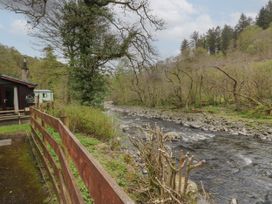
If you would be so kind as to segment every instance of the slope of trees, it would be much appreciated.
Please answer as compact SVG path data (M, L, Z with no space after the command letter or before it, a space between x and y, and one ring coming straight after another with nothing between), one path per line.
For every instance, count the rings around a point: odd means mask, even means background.
M268 16L272 15L272 0L260 11L255 23L254 21L242 13L237 24L234 28L226 24L222 30L219 26L209 29L205 35L200 35L196 30L191 36L191 40L183 39L181 46L181 53L177 56L158 63L152 66L146 68L145 72L140 72L136 74L126 69L124 64L118 68L117 75L113 78L112 89L112 99L117 103L135 103L153 107L155 106L170 105L177 107L198 107L208 105L233 105L236 110L247 109L260 109L265 113L272 114L272 63L271 59L272 55L272 31L271 20ZM121 85L126 87L125 92L117 92L121 89ZM263 12L266 12L266 16L263 20ZM134 83L134 81L140 81L140 83Z
M235 48L237 47L237 41L238 37L248 26L253 25L253 22L251 18L246 16L245 14L241 14L239 21L235 27L234 28L230 27L232 26L226 25L222 28L218 26L214 28L210 28L207 32L207 33L203 35L198 35L200 34L196 31L195 30L191 36L191 43L189 44L187 39L183 39L181 46L181 54L183 50L182 48L186 45L184 43L188 43L186 47L188 53L188 50L192 49L201 48L206 49L209 54L213 55L217 54L221 52L225 55L226 55L228 49Z
M21 73L19 67L21 66L22 62L22 56L15 48L11 47L12 48L2 45L0 45L0 66L1 74L7 74L11 75L15 77L20 77L21 75Z
M238 22L236 26L232 27L226 24L222 29L218 26L214 28L210 28L207 33L201 36L199 34L197 31L194 31L190 38L192 42L189 47L193 49L201 47L201 48L206 49L212 55L216 54L222 51L223 54L226 55L228 49L237 48L237 40L240 34L248 27L252 25L258 26L264 29L268 29L272 21L272 2L271 0L260 10L255 22L254 22L252 18L248 17L242 13ZM190 42L186 39L183 39L181 47L184 47L184 42ZM181 48L181 53L183 51ZM188 48L187 51L188 53Z
M68 76L68 70L67 66L57 61L57 59L53 52L52 47L48 47L44 49L44 57L40 59L38 58L27 57L28 64L30 71L30 78L29 80L33 82L38 84L38 89L49 89L53 91L56 99L65 102L67 101L68 87L67 88ZM14 77L21 78L21 69L24 56L14 48L11 48L0 44L0 73L9 75Z
M201 47L190 48L191 50L189 55L183 53L177 56L158 63L142 72L137 75L140 84L133 83L135 80L135 74L125 67L127 65L121 64L118 69L117 74L113 79L112 88L112 98L116 103L123 104L133 103L152 107L165 105L179 108L184 107L199 107L209 105L233 105L236 110L261 108L264 113L270 113L272 105L272 63L271 59L272 55L272 26L264 30L255 25L249 25L237 37L236 48L231 47L227 49L227 46L234 42L231 36L233 32L231 28L226 26L223 30L222 46L219 50L215 41L214 55L212 52L208 53L206 49ZM211 33L216 33L216 29L212 29Z

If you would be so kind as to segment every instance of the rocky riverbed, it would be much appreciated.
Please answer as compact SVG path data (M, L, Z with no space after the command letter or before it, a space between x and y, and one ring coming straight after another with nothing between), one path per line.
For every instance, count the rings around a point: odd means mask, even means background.
M269 141L272 141L272 127L268 125L264 124L254 124L254 127L252 124L241 121L235 121L227 120L226 118L218 116L214 114L206 113L192 113L178 112L169 110L151 109L152 108L137 107L115 106L110 103L106 103L105 108L115 112L124 113L133 116L145 117L151 119L161 119L167 121L171 121L175 123L183 126L201 130L205 131L218 132L226 132L235 135L251 136L257 139Z
M181 149L192 153L197 160L206 160L207 162L203 168L197 170L191 175L191 179L199 184L203 183L207 191L211 193L216 203L228 204L232 198L236 198L239 204L272 204L272 152L271 131L270 127L263 125L253 128L241 121L237 122L228 121L224 118L209 114L195 113L191 114L185 113L174 113L170 111L154 110L141 108L117 107L111 105L107 106L109 114L114 114L119 121L119 126L125 137L130 136L136 137L144 134L138 129L151 125L158 125L165 133L172 134L173 140L170 145L172 149L177 155ZM125 144L125 151L129 152L137 158L137 153L131 151L129 144ZM129 143L128 139L123 141Z

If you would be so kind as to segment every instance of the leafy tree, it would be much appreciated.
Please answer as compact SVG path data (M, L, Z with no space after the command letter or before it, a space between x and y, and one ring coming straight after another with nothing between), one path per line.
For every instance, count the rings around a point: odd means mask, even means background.
M233 38L234 32L231 26L225 25L222 31L221 40L221 47L222 51L224 54L225 55L226 55L226 51L227 51L230 45Z

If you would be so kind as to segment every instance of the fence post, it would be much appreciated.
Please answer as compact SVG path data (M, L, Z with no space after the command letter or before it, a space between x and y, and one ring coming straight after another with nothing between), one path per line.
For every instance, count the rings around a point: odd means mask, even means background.
M68 166L70 166L71 162L71 158L69 154L68 149L64 147L65 146L64 144L63 148L62 147L64 153L67 160ZM69 120L67 116L63 115L64 116L60 116L60 119L65 126L69 128Z
M67 128L69 129L69 118L66 116L61 116L60 119Z
M18 114L18 124L21 125L21 116L19 111Z

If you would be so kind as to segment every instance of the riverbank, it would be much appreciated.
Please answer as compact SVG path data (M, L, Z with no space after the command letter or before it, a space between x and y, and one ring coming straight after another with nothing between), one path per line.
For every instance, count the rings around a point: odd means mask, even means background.
M218 114L204 113L183 113L166 110L161 113L157 110L143 109L140 107L123 107L109 106L107 112L115 116L124 135L124 140L129 137L145 137L145 128L157 126L166 134L173 139L169 144L172 150L174 157L178 159L180 155L180 151L190 152L197 161L203 160L207 161L203 167L194 171L190 177L191 180L197 183L200 188L203 185L205 189L211 196L213 203L228 204L235 198L240 204L257 203L262 203L267 199L271 200L271 196L268 193L272 187L271 180L272 176L271 167L271 142L259 139L253 136L248 136L242 135L243 128L248 128L245 121L241 120L237 125L234 120L223 118ZM225 131L219 129L223 127L221 120L225 121L231 125L238 126L237 130ZM137 150L135 153L129 145L123 150L128 152L133 156L140 167L144 166L143 162L137 160ZM206 115L207 118L211 120L206 128L206 123L200 121L206 117L201 115ZM201 130L207 128L213 128L214 132ZM197 128L195 124L200 124ZM142 167L143 173L146 171ZM252 131L258 131L256 128ZM218 126L214 125L216 122Z
M107 102L109 103L105 103L105 109L117 112L125 113L129 115L149 118L160 119L174 122L183 126L201 130L205 131L218 132L227 132L232 135L251 136L257 139L264 140L272 141L272 119L263 120L239 117L239 114L235 115L232 113L224 114L224 112L217 111L212 113L208 110L198 111L186 112L179 110L175 110L159 108L150 108L134 106L115 106L111 103Z

